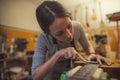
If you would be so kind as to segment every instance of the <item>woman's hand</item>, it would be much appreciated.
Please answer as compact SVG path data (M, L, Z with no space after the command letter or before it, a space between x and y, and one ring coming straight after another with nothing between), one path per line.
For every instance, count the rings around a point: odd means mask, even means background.
M62 49L58 51L57 50L57 54L61 57L62 56L67 59L77 59L75 58L79 55L76 54L78 54L76 50L72 47L67 47L69 48Z
M88 61L95 60L97 60L101 66L103 63L103 62L108 65L111 65L112 63L110 60L102 56L94 54L90 54L88 58Z

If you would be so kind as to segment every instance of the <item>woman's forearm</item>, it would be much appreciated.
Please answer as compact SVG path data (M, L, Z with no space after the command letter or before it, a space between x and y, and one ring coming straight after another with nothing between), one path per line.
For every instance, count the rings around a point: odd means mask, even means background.
M35 71L34 75L33 76L33 80L39 80L43 79L46 74L51 70L59 58L61 56L57 53L55 54L46 62L44 64L39 66Z

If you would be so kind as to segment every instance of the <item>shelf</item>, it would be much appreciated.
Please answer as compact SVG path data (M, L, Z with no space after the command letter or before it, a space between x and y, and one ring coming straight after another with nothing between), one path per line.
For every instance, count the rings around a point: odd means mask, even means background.
M119 21L120 19L120 12L115 12L117 13L107 14L108 19L111 21Z
M26 55L28 56L21 57L13 56L7 57L4 59L0 59L0 67L1 65L0 69L0 73L1 71L4 75L5 80L7 77L9 80L9 76L8 73L9 69L15 67L19 67L24 68L22 69L30 73L29 74L30 75L31 75L30 72L31 70L31 66L32 62L31 64L32 60L31 62L32 58L33 55Z

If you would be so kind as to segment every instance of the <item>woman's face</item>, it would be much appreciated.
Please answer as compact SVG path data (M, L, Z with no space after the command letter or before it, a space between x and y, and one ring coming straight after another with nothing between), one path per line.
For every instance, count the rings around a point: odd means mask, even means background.
M50 24L49 31L50 29L50 34L56 39L59 41L66 43L70 43L73 39L73 35L72 32L73 34L73 29L71 21L69 17L65 17L61 18L56 18L54 22L53 22L51 26Z

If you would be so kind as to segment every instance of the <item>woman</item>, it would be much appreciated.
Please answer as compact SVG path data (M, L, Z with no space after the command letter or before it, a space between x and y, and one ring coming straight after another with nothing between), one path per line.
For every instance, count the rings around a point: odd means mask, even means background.
M79 22L71 21L70 15L61 4L56 1L44 1L36 10L36 14L37 20L41 28L44 32L42 32L38 38L36 45L35 54L34 52L32 67L32 71L33 79L36 80L59 80L61 72L62 73L64 73L62 72L70 69L70 63L71 59L76 59L78 56L79 48L78 44L80 43L83 48L88 55L89 55L88 60L95 59L101 64L102 64L101 60L106 62L106 64L110 64L110 62L105 58L101 56L94 54L95 53L93 49L89 44L85 36L85 34ZM45 58L47 53L48 57L47 61ZM79 56L81 57L80 53Z

